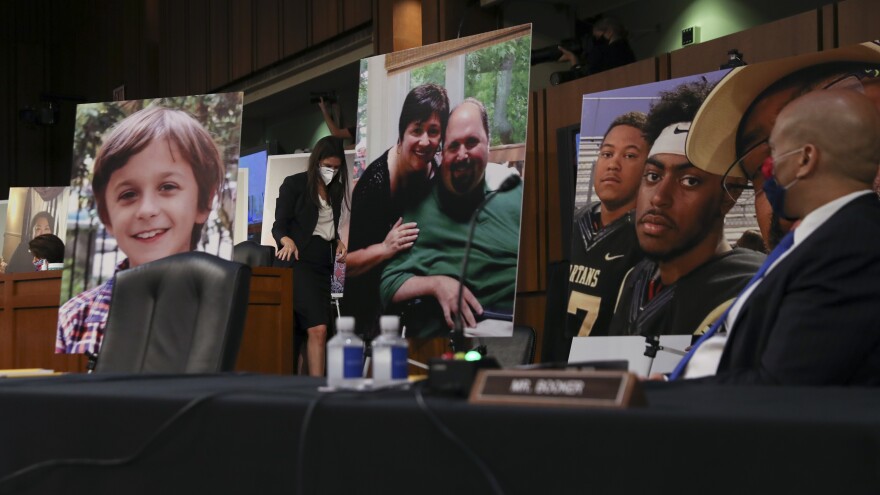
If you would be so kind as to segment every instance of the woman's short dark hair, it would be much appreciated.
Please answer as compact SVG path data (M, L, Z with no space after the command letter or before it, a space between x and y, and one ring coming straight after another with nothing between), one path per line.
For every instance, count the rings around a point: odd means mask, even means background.
M398 143L402 142L403 136L410 123L415 122L424 122L436 113L440 121L441 133L441 140L445 139L445 132L449 115L449 101L445 87L430 83L418 86L410 91L405 98L402 108L399 121L399 134Z
M32 255L39 259L46 259L50 263L63 263L65 246L60 238L52 234L44 234L32 239L29 243L29 250Z

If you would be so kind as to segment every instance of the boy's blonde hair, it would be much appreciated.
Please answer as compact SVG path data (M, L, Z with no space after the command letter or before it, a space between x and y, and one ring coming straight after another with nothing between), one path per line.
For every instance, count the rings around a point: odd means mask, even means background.
M128 161L155 140L165 139L174 144L181 155L191 166L198 188L197 207L200 212L210 211L214 199L223 183L225 168L216 144L211 136L197 120L185 111L154 105L134 113L120 122L109 132L96 156L93 172L92 188L100 219L106 225L110 225L109 216L105 199L106 189L112 174L126 165ZM196 224L193 228L191 250L196 247L203 224Z

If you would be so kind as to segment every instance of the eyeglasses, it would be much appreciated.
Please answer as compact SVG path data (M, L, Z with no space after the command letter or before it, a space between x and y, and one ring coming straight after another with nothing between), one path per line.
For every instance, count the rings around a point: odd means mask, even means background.
M724 175L729 175L732 169L738 166L745 178L752 182L761 168L757 166L751 174L745 164L749 161L755 158L769 155L769 145L768 138L765 138L750 147L728 167Z
M821 89L825 90L830 89L845 89L857 91L863 94L865 91L862 79L872 79L880 77L880 69L866 69L864 70L851 72L840 76L825 84Z

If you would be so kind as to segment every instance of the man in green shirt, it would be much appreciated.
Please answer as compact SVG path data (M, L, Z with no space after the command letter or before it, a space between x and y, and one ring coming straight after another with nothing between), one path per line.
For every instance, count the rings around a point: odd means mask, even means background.
M458 311L459 276L471 216L477 207L493 189L487 183L485 178L489 155L489 136L486 110L478 100L468 98L453 110L449 118L440 171L431 193L422 203L404 214L404 222L416 222L423 227L414 246L391 261L383 271L380 288L383 305L402 303L415 299L434 298L442 310L432 321L421 321L416 329L409 325L408 336L426 337L445 334L453 325L454 316ZM475 328L479 319L492 314L511 319L514 305L522 192L522 183L492 199L480 214L473 238L462 301L462 316L465 327Z

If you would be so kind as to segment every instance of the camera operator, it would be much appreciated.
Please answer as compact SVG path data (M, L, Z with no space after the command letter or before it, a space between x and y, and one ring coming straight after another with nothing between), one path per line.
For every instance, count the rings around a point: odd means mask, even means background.
M620 21L613 17L602 17L593 24L591 36L585 36L582 43L583 47L580 57L568 47L560 45L558 49L562 54L558 61L567 61L573 65L570 71L554 73L551 77L551 83L555 85L584 76L597 73L634 62L635 56L627 40L628 33Z

